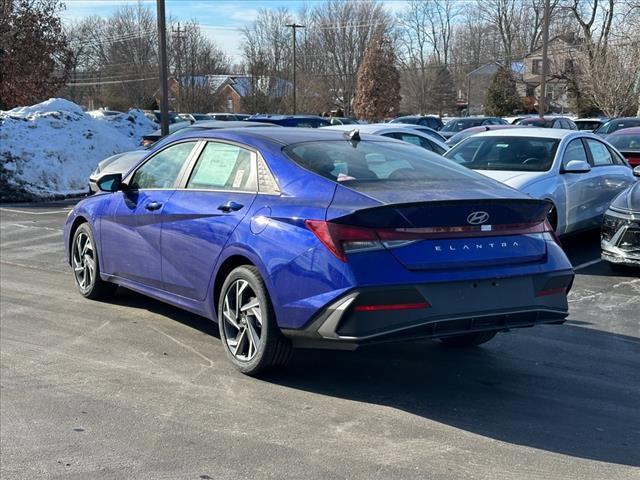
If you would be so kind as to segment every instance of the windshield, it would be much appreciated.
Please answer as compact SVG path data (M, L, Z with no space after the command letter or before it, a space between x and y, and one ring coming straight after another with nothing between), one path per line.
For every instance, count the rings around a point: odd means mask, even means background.
M640 133L638 134L617 134L606 138L607 141L614 146L619 149L631 149L640 150Z
M457 120L452 120L445 124L441 131L446 132L459 132L465 129L472 127L481 125L485 119L461 119Z
M603 134L607 134L625 128L640 126L640 118L638 119L623 119L611 120L607 122L598 128L594 133Z
M322 141L297 144L286 147L284 151L290 158L303 167L318 174L335 181L352 185L361 182L370 182L435 181L459 181L466 178L478 178L475 174L424 149L413 145L395 142L361 141L354 143L341 140L338 141Z
M550 169L559 143L559 139L506 136L488 136L477 138L470 138L457 145L445 153L445 157L463 166L476 170L534 171L546 171Z

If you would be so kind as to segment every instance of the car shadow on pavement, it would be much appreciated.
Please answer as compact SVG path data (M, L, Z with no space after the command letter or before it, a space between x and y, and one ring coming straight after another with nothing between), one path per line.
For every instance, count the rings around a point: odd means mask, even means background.
M181 323L189 327L200 331L206 334L211 335L219 339L219 332L217 324L209 319L143 295L123 287L118 287L117 293L107 302L112 304L146 310L153 313L165 316Z
M638 339L577 326L564 325L539 327L500 335L484 346L468 350L453 350L431 341L381 345L348 352L297 350L289 369L272 373L263 379L277 384L329 396L399 409L433 421L497 440L577 457L640 467L640 343Z
M576 457L640 467L640 339L589 328L590 322L576 319L561 325L542 326L503 333L485 345L470 349L450 349L430 340L367 346L354 352L325 350L296 350L288 367L262 375L261 380L286 387L328 396L398 409L433 421L496 440ZM210 320L121 288L110 303L146 310L170 318L199 331L219 338L217 325Z

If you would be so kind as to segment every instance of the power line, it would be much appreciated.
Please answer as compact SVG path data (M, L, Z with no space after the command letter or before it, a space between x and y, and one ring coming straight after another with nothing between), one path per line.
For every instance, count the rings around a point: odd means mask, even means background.
M92 82L67 83L66 86L77 86L75 87L84 86L92 86L113 84L130 83L137 82L154 80L158 80L160 77L149 77L147 78L123 80L106 81Z

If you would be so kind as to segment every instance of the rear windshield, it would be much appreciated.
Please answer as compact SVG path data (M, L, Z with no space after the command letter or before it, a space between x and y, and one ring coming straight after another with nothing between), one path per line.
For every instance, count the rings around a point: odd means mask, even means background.
M610 136L605 139L614 146L619 149L627 149L640 150L640 133L638 134L620 134Z
M446 158L466 167L479 170L531 171L546 171L550 169L559 143L559 139L506 136L502 137L492 136L485 137L471 137L454 147L445 154Z
M517 122L518 125L525 125L542 126L550 129L553 123L553 119L530 118L527 119L524 119Z
M467 120L469 119L461 120L449 121L440 131L447 132L459 132L463 130L472 127L479 126L485 121L484 117L483 119L479 119Z
M583 130L592 131L601 125L601 122L597 121L585 121L577 120L579 121L575 121L575 123L578 128L578 130Z
M309 142L287 146L284 151L290 158L303 167L325 177L340 183L355 184L362 182L388 182L448 180L457 181L470 178L479 178L476 174L420 147L404 143L368 141L363 140L358 142L332 141Z
M640 126L640 119L619 119L617 120L611 120L599 127L594 133L607 134L625 128Z

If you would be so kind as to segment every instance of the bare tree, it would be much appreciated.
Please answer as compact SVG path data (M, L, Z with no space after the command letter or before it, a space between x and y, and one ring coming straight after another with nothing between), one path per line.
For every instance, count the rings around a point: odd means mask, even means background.
M578 77L584 93L590 102L607 116L616 117L627 115L633 115L639 109L640 80L640 42L633 42L620 45L609 45L606 55L601 57L596 61L585 63L578 73Z
M242 48L245 60L245 69L251 80L251 90L244 100L246 109L252 112L273 112L284 111L288 108L286 93L282 91L283 80L289 79L291 68L291 31L285 26L292 21L292 15L287 8L279 8L274 10L262 9L254 22L243 30Z
M374 0L354 1L329 0L315 7L311 16L312 24L309 28L313 30L314 40L317 54L324 56L326 72L325 77L335 101L335 105L349 115L352 110L352 102L356 87L356 74L370 40L376 35L389 37L392 24L392 20L381 4Z
M172 28L173 34L169 47L173 73L179 84L175 100L175 108L182 112L205 112L215 110L218 102L209 84L208 75L225 73L229 71L230 59L217 46L214 42L203 35L198 23L194 20L181 27L179 32Z

